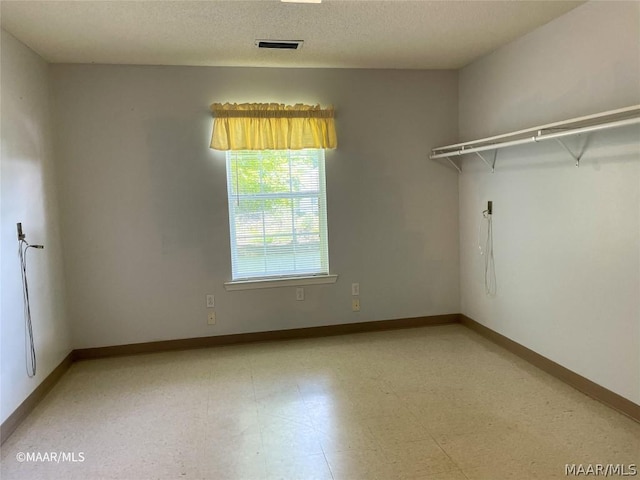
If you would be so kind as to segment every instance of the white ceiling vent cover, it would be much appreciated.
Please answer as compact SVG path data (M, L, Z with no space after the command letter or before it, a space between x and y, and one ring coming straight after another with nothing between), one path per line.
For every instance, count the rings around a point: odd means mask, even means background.
M259 48L270 49L275 49L296 50L301 48L304 42L303 40L273 40L261 39L255 41L255 45Z

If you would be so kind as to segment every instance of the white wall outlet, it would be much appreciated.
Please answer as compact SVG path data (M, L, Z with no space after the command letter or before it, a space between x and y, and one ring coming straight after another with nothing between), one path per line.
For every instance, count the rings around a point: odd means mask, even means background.
M303 301L304 299L304 288L296 288L296 300L299 301Z
M356 312L360 311L360 302L358 298L354 298L353 300L352 298L352 311Z
M215 325L216 323L216 316L214 311L209 311L208 314L208 319L207 323L210 325Z
M207 308L214 308L214 295L206 295L206 300Z
M351 290L352 288L352 296L358 296L359 294L359 283L352 283Z

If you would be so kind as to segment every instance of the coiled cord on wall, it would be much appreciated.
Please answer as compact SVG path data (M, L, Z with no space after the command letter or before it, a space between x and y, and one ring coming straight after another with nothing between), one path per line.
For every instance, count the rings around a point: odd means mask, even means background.
M34 377L37 370L36 352L33 331L30 306L29 291L27 275L27 252L29 248L34 248L43 249L43 245L31 245L23 239L19 239L19 256L20 260L22 281L25 329L25 358L27 374L30 377Z
M497 289L497 282L495 268L495 262L493 248L493 239L492 214L487 210L482 211L483 220L486 220L487 230L485 241L483 246L481 238L481 234L483 222L480 223L478 231L478 245L481 255L484 256L484 278L485 294L488 296L495 296Z

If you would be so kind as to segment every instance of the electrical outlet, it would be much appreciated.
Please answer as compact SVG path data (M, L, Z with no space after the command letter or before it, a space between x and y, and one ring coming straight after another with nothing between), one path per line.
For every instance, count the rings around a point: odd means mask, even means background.
M214 311L210 311L209 313L208 311L208 319L207 323L210 325L215 325L216 323L216 316Z
M304 288L296 288L296 300L299 301L303 301L304 299Z
M351 285L352 291L352 296L358 296L359 294L359 283L352 283L352 287Z
M354 298L353 300L352 298L352 311L356 312L360 311L360 302L358 298Z
M207 308L214 308L214 295L206 295L206 300Z

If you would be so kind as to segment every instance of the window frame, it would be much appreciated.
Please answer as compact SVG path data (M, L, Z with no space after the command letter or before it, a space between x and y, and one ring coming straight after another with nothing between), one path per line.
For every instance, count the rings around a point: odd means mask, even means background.
M289 192L266 193L261 192L253 195L249 194L240 194L233 184L233 173L234 163L242 159L237 157L245 152L255 153L255 151L227 151L225 155L225 161L229 223L229 234L232 271L232 280L225 283L225 289L230 290L238 290L258 288L266 288L282 286L321 284L326 283L334 283L338 277L329 273L328 220L326 186L326 170L324 149L304 149L317 151L318 170L317 174L318 190L311 193L289 191ZM237 269L238 252L237 217L231 202L243 197L248 200L271 198L278 198L292 200L304 198L310 198L317 199L318 211L318 234L320 238L319 244L321 269L315 272L310 272L303 269L298 273L294 271L279 273L275 271L267 272L263 275L251 275L243 276L238 274ZM293 159L291 155L301 151L282 149L288 156L290 173ZM295 238L295 227L290 234ZM263 236L263 242L267 235L264 231ZM263 150L262 152L273 152L273 150Z

